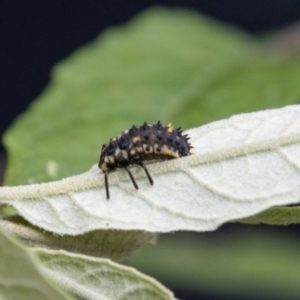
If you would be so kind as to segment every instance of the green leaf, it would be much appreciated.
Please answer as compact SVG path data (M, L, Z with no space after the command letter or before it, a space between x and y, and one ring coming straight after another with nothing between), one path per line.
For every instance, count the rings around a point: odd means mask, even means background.
M172 293L155 280L138 272L135 269L117 264L107 259L93 258L87 256L72 254L61 250L57 251L42 249L33 249L34 255L30 252L16 240L0 230L0 298L4 300L16 299L29 300L54 300L73 299L62 291L47 278L50 278L64 289L81 299L93 300L126 299L131 300L148 299L175 300ZM35 257L37 255L39 259Z
M0 220L0 225L13 235L19 238L31 247L41 247L53 249L62 249L71 252L83 254L91 256L108 258L113 259L119 259L130 255L135 250L145 243L152 243L157 239L155 234L143 231L98 230L75 236L53 234L48 231L42 230L37 227L30 224L20 217L18 216L3 216ZM44 221L48 218L44 217Z
M36 258L17 241L5 233L0 229L0 300L7 300L19 299L26 300L54 300L52 299L60 300L73 299L58 289L58 287L48 280L40 271Z
M297 206L289 207L274 207L260 213L256 215L243 219L237 220L239 222L247 224L258 224L262 223L272 225L282 225L299 224L300 222L300 208L298 204Z
M108 300L120 299L129 300L138 300L142 299L147 300L175 300L172 293L155 280L138 272L135 269L117 264L107 259L93 258L81 255L77 255L62 251L53 251L40 249L33 252L41 259L41 267L48 276L49 276L62 287L74 295L81 299Z
M234 61L224 72L216 73L214 77L205 88L199 89L197 93L187 101L178 114L173 118L180 123L183 123L190 127L195 126L195 119L200 123L207 123L213 120L221 119L236 114L277 107L299 102L300 92L300 87L297 79L300 74L300 62L299 58L284 61L267 56L257 52L257 58L250 54L246 59Z
M300 86L297 81L300 75L299 61L282 61L265 55L252 38L242 33L207 19L191 11L156 8L148 10L127 24L107 31L92 43L77 51L53 69L51 83L29 110L19 118L5 136L4 141L9 154L8 170L5 183L13 185L54 180L84 171L98 161L101 146L110 138L134 124L139 124L145 121L151 123L161 120L164 124L173 120L174 126L194 126L238 112L256 110L295 102L300 92Z
M299 250L300 244L297 234L282 232L278 229L268 227L240 226L235 228L229 227L214 233L196 234L177 234L161 236L157 246L146 246L137 251L128 259L127 263L152 276L173 289L184 290L191 292L209 295L211 299L218 295L218 299L224 298L229 299L271 299L275 300L290 299L299 299L300 290L299 281Z

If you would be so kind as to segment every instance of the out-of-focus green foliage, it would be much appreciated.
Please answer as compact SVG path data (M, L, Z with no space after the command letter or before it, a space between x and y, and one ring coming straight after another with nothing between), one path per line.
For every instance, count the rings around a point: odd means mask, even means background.
M237 299L269 299L278 300L285 299L294 300L299 299L300 290L299 281L300 255L298 250L300 246L296 234L280 235L280 231L271 230L254 227L253 232L250 227L241 225L237 233L224 230L220 232L200 234L192 234L188 236L179 233L172 236L168 235L160 237L159 242L155 247L148 245L134 253L126 262L141 271L156 278L171 289L184 290L199 294L207 294L212 295L228 299L232 298Z

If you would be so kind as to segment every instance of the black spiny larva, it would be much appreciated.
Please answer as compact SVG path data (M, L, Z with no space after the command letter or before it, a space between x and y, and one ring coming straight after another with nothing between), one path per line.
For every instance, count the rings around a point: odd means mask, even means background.
M164 160L182 157L190 155L191 146L188 141L189 139L188 135L182 135L181 128L174 130L172 124L164 126L159 122L154 125L147 124L146 122L141 126L132 125L131 129L123 131L118 137L110 139L109 143L103 145L101 152L99 164L99 168L104 172L105 178L106 195L108 200L110 197L108 183L108 174L118 168L125 168L128 173L135 188L138 189L138 186L130 170L129 165L136 164L140 166L144 169L149 181L151 185L153 185L153 181L143 161L154 160Z

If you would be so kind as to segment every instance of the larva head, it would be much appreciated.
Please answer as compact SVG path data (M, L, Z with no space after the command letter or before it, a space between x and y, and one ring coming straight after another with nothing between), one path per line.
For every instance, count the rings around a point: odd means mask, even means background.
M100 160L98 165L101 170L104 171L111 168L111 164L109 158L109 153L113 153L113 144L110 146L109 147L110 143L106 143L108 144L103 144L100 156Z
M132 147L132 143L127 131L123 131L121 135L110 140L109 143L103 145L101 152L99 164L99 168L104 171L108 169L112 170L116 168L121 168L129 164L129 157L132 152L136 153Z

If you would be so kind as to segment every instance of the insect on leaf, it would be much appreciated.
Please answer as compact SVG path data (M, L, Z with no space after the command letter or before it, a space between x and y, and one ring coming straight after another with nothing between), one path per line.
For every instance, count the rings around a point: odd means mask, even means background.
M59 181L37 185L14 187L5 187L0 190L0 203L6 203L14 206L20 214L31 223L54 233L75 235L97 229L142 230L150 232L170 232L176 230L206 231L215 229L226 221L244 218L256 214L273 206L299 202L300 188L300 106L296 105L277 109L238 115L183 132L190 136L194 151L193 155L177 159L149 164L147 167L154 180L154 186L150 185L144 171L138 167L132 167L132 172L139 186L138 191L133 187L125 170L120 169L110 174L111 199L107 202L104 186L104 175L96 165L86 173Z

